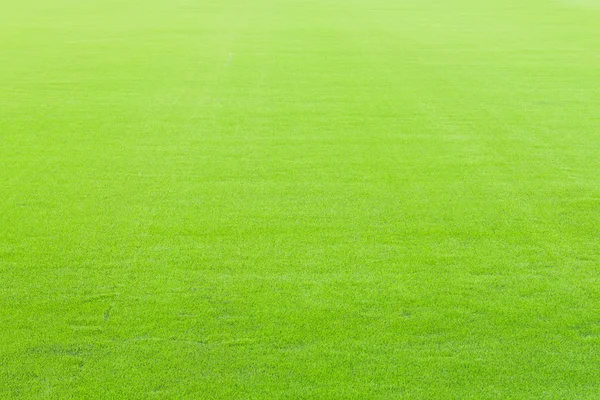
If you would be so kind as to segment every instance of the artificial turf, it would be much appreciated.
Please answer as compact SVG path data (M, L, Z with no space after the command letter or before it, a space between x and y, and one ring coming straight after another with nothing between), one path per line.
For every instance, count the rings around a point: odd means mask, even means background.
M377 399L599 399L600 391L600 2L596 0L111 0L34 0L0 3L0 399L193 399Z

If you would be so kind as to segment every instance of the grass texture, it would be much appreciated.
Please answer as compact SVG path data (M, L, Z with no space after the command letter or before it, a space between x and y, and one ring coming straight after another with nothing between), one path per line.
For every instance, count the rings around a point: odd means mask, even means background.
M594 0L89 0L35 0L0 4L0 399L599 399L600 393L600 2Z

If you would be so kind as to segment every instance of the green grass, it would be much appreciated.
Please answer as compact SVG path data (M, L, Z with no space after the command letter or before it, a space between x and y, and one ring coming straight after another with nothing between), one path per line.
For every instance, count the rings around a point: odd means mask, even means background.
M197 0L33 0L0 4L0 399L152 399L301 399L600 399L600 0Z

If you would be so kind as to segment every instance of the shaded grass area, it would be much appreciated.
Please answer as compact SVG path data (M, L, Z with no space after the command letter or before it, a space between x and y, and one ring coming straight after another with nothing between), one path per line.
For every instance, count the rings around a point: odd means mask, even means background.
M0 398L43 398L596 398L599 392L600 290L600 174L598 63L600 59L600 11L590 1L507 1L500 5L464 0L390 1L166 1L80 2L61 0L4 5L0 14L0 316Z

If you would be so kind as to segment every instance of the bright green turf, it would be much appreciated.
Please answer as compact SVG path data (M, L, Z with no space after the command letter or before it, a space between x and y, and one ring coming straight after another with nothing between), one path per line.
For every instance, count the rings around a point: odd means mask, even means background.
M33 0L0 4L0 399L190 398L485 399L600 399L600 0L88 0Z

